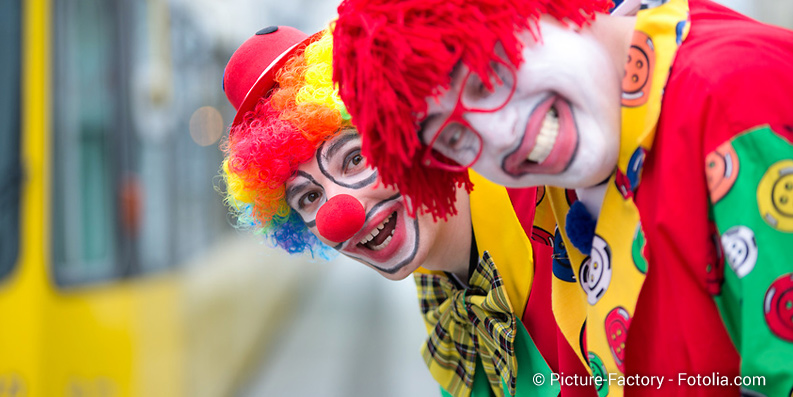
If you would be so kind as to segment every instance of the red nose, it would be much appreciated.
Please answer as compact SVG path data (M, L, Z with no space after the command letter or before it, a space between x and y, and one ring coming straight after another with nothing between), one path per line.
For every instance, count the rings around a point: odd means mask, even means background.
M320 234L325 238L333 242L342 242L347 240L360 230L365 221L365 212L363 207L359 201L352 196L345 194L340 194L328 200L325 204L321 206L317 214L317 227Z

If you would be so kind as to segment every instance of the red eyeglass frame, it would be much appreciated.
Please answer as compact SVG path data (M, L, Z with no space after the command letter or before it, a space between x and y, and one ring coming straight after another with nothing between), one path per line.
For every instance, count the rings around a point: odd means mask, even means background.
M462 172L478 161L481 156L483 145L482 137L463 117L463 113L490 113L499 111L505 107L511 100L516 90L516 84L517 74L514 68L499 58L496 62L504 66L512 74L512 85L509 94L501 105L492 109L486 109L466 108L462 103L462 97L467 83L473 72L469 69L463 81L454 109L441 126L435 133L433 137L425 147L421 159L421 163L425 166L429 166L452 172ZM438 139L442 131L452 122L458 122L475 134L479 142L479 148L477 154L472 161L465 165L456 164L449 164L437 159L433 154L433 151L444 158L448 158L438 151L433 149L434 144ZM500 84L505 84L501 78Z

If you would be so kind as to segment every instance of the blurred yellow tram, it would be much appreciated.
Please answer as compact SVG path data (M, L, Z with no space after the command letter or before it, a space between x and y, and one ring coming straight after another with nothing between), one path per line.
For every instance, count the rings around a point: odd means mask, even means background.
M0 396L218 396L232 394L288 305L271 303L297 280L297 272L268 277L264 260L281 261L278 253L263 250L258 243L234 237L219 196L211 185L220 160L215 137L203 137L205 124L221 124L218 108L226 106L218 87L223 58L201 47L201 32L188 16L161 1L39 0L2 0L0 8L0 316Z

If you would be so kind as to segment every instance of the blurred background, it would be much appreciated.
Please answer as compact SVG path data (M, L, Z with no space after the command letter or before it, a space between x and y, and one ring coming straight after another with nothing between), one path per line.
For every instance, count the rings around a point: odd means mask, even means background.
M292 25L310 34L324 28L335 12L337 0L1 0L0 9L0 293L0 396L438 396L438 391L417 351L425 336L411 279L391 283L363 266L341 258L328 262L303 256L293 257L267 247L259 238L236 232L218 193L219 143L234 114L220 87L223 69L232 52L255 31L270 25ZM721 0L725 4L758 19L793 28L793 3L788 0Z

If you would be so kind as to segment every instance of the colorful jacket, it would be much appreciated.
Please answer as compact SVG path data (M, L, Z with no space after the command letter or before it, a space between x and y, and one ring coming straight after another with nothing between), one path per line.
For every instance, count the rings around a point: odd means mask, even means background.
M770 396L793 395L793 212L793 32L764 25L706 0L671 0L639 12L623 90L623 128L618 170L611 176L589 254L571 247L565 228L570 203L565 190L547 189L562 239L566 243L570 268L554 267L553 304L557 322L571 346L581 346L579 358L588 360L594 374L612 374L615 380L600 388L600 395L739 395L737 380L750 382L741 389ZM663 377L662 385L645 386L618 384L620 377L637 375Z

